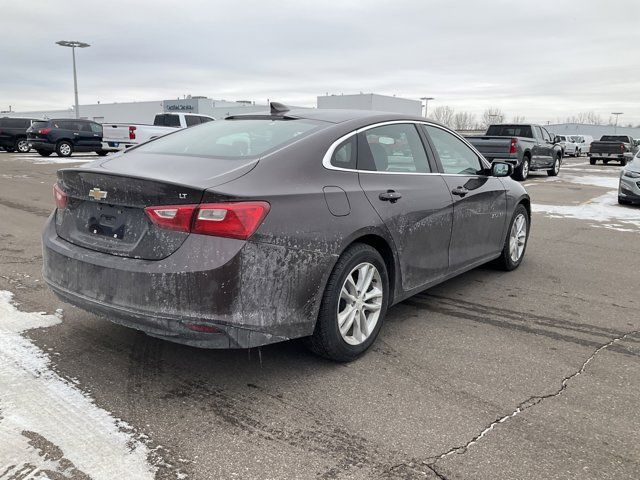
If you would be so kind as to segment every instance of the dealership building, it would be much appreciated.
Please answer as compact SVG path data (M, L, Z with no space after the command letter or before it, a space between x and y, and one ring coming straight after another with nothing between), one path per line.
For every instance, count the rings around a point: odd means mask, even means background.
M262 104L247 100L236 101L216 100L205 97L196 96L179 99L174 99L151 101L85 104L79 106L80 118L92 120L101 123L132 123L145 124L152 123L156 114L164 112L178 112L193 113L210 116L217 119L224 118L231 115L269 111L269 107L266 102ZM357 94L355 95L327 95L317 97L317 108L329 108L388 111L420 116L422 105L420 101L391 96L372 94ZM64 110L46 110L19 112L1 112L0 116L35 118L75 118L75 113L73 109ZM291 106L291 108L305 108Z

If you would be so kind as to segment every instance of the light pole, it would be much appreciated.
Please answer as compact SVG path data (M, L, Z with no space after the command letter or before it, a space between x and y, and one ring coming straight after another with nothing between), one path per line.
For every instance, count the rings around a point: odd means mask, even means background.
M624 113L622 112L612 112L611 114L616 116L614 131L614 133L617 133L618 117Z
M74 91L75 97L75 117L79 119L78 89L77 84L76 63L75 54L75 48L86 48L90 46L89 44L81 42L75 41L57 41L56 44L65 47L71 47L72 51L73 65Z
M421 97L420 99L424 101L425 102L425 106L424 117L427 118L427 114L428 102L429 100L433 100L436 98L432 97Z

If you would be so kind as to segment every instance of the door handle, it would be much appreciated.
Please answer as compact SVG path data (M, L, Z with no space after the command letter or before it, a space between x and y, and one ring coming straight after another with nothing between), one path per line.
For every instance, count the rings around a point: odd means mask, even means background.
M402 196L402 195L398 193L393 190L387 190L387 192L381 193L379 195L379 199L382 201L389 201L390 203L394 203L398 201Z
M450 192L453 194L462 197L469 193L469 190L463 187L459 186L457 187Z
M75 133L74 131L74 135L77 135L75 136L79 135L79 133Z

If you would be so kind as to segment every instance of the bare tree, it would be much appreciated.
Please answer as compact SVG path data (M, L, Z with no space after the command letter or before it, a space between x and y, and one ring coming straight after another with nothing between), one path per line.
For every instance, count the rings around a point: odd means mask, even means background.
M439 106L431 111L430 118L451 128L453 124L454 110L451 106Z
M525 117L521 115L514 115L512 118L511 122L515 124L520 124L525 122Z
M452 121L454 130L473 130L476 126L476 119L475 115L469 112L458 112L454 114Z
M504 122L505 116L501 109L496 107L492 107L486 109L483 113L481 119L481 127L486 128L492 124L499 124Z
M581 112L576 115L571 116L566 118L566 123L590 124L593 125L600 125L605 124L601 116L592 111L589 112Z

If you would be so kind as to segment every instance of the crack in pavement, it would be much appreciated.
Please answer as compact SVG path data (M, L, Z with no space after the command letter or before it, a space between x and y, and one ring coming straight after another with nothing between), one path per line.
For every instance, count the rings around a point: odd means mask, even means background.
M537 396L532 396L518 405L514 411L497 419L479 433L464 445L454 447L443 453L435 457L431 457L422 463L440 478L447 478L435 469L435 464L439 461L455 453L465 454L467 449L478 442L498 425L505 422L546 399L556 397L560 395L567 389L569 382L583 373L589 364L600 352L621 341L629 337L640 334L640 330L634 330L623 335L616 337L595 349L591 355L584 361L579 369L570 375L563 378L560 388L556 391L547 395Z

